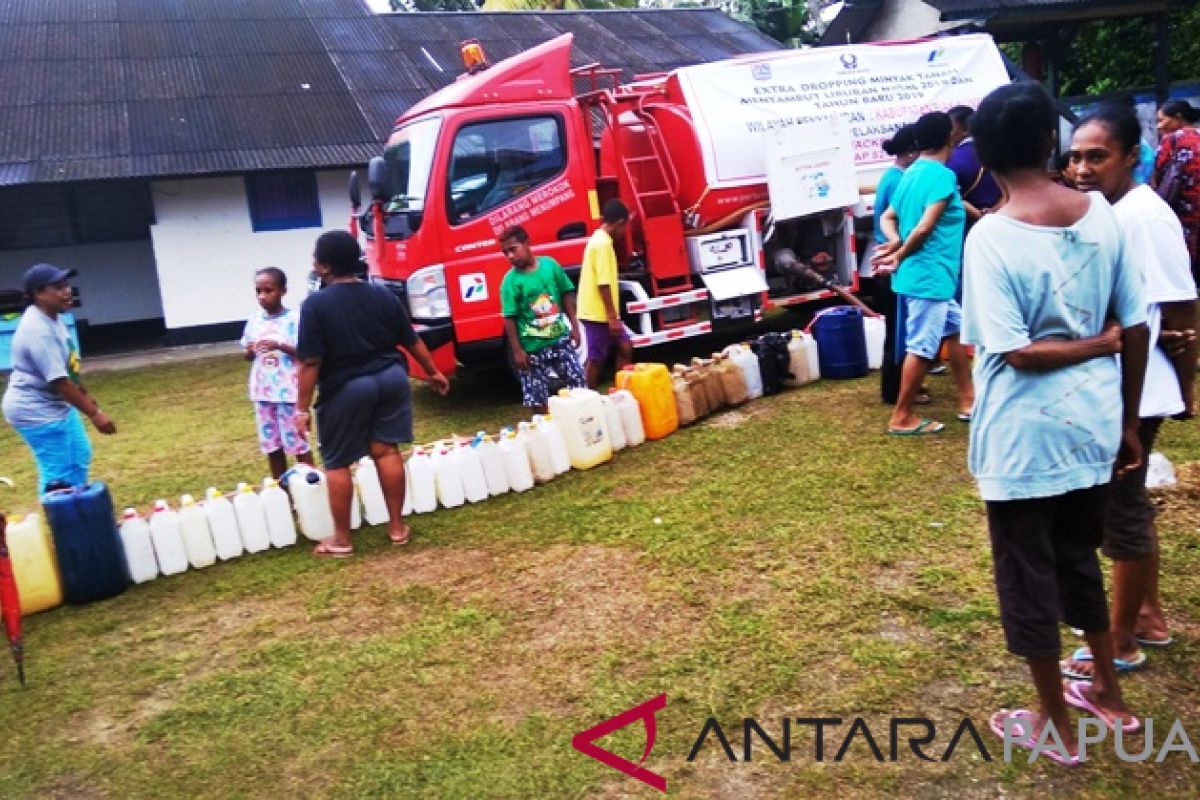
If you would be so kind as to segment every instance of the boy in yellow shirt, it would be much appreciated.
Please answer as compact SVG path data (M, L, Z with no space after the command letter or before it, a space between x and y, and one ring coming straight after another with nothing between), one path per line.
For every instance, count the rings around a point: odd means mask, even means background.
M613 241L623 235L629 216L629 210L621 200L613 198L606 202L602 214L602 224L592 235L584 251L578 291L578 317L584 330L587 352L585 372L588 388L596 389L611 349L616 350L616 370L620 369L632 362L632 343L620 316L618 277L618 267Z

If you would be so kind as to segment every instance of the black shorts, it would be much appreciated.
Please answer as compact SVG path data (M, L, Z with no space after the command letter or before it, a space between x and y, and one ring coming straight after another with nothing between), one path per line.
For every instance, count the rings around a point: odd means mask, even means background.
M1142 467L1112 481L1106 516L1102 552L1109 558L1115 560L1140 560L1153 554L1157 546L1154 526L1155 510L1146 490L1146 481L1150 454L1163 421L1161 418L1145 418L1140 421L1139 436L1143 449Z
M371 442L399 444L413 441L411 391L406 371L398 364L393 364L380 372L356 377L347 382L330 399L322 398L316 409L319 449L326 470L346 467L368 454Z
M1017 656L1055 658L1060 656L1059 619L1088 633L1107 631L1110 625L1097 550L1103 537L1107 484L1053 497L986 503L1000 613L1008 649Z

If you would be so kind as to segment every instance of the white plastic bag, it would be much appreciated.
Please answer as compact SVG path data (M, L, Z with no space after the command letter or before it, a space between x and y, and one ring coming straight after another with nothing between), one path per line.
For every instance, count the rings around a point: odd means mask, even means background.
M1175 470L1167 458L1160 451L1155 451L1150 454L1146 481L1146 485L1149 489L1175 486L1177 482Z

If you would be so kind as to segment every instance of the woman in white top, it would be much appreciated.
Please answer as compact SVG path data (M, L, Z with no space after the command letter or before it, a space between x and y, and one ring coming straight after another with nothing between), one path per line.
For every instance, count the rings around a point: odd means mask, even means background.
M1000 612L1008 650L1027 659L1040 708L996 712L990 726L1007 741L1033 750L1039 741L1061 741L1062 745L1040 753L1067 765L1079 762L1067 704L1082 708L1129 733L1142 725L1125 705L1112 660L1105 593L1097 553L1104 527L1104 503L1115 460L1120 473L1141 464L1137 411L1149 338L1140 276L1123 261L1121 237L1111 208L1099 193L1082 194L1053 183L1046 170L1057 125L1057 114L1049 94L1039 84L1021 83L999 88L982 101L971 123L979 159L1004 185L1008 201L1000 210L981 219L970 232L965 249L963 339L978 346L974 378L977 395L969 445L969 465L986 505ZM1097 659L1093 684L1061 686L1059 618L1082 630ZM1124 353L1124 373L1113 356Z
M1170 352L1159 345L1150 349L1139 412L1139 434L1146 457L1141 466L1112 481L1102 551L1113 560L1111 631L1117 672L1139 669L1147 660L1140 644L1163 647L1171 641L1158 597L1158 544L1154 521L1155 511L1146 491L1146 463L1163 420L1169 417L1184 419L1193 416L1197 349L1195 338L1181 338L1181 332L1196 328L1196 292L1182 225L1168 204L1150 187L1135 181L1141 133L1139 120L1129 106L1112 104L1100 107L1080 123L1073 137L1070 155L1080 190L1101 192L1112 205L1124 237L1124 257L1145 280L1148 325L1152 342L1159 342L1162 330L1175 337ZM1081 648L1063 663L1063 674L1070 678L1090 679L1094 666L1089 648Z

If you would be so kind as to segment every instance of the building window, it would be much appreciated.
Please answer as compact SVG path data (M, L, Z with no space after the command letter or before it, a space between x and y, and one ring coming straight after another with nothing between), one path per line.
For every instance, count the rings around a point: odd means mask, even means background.
M253 231L259 232L321 227L322 221L316 175L311 172L272 172L248 174L245 180Z
M0 249L5 250L90 244L149 239L153 213L148 183L138 181L111 181L70 184L49 184L8 187L0 190Z
M562 173L566 165L566 155L561 133L561 123L556 117L530 117L492 121L466 125L457 132L454 140L449 179L449 215L453 224L463 223L521 196Z

